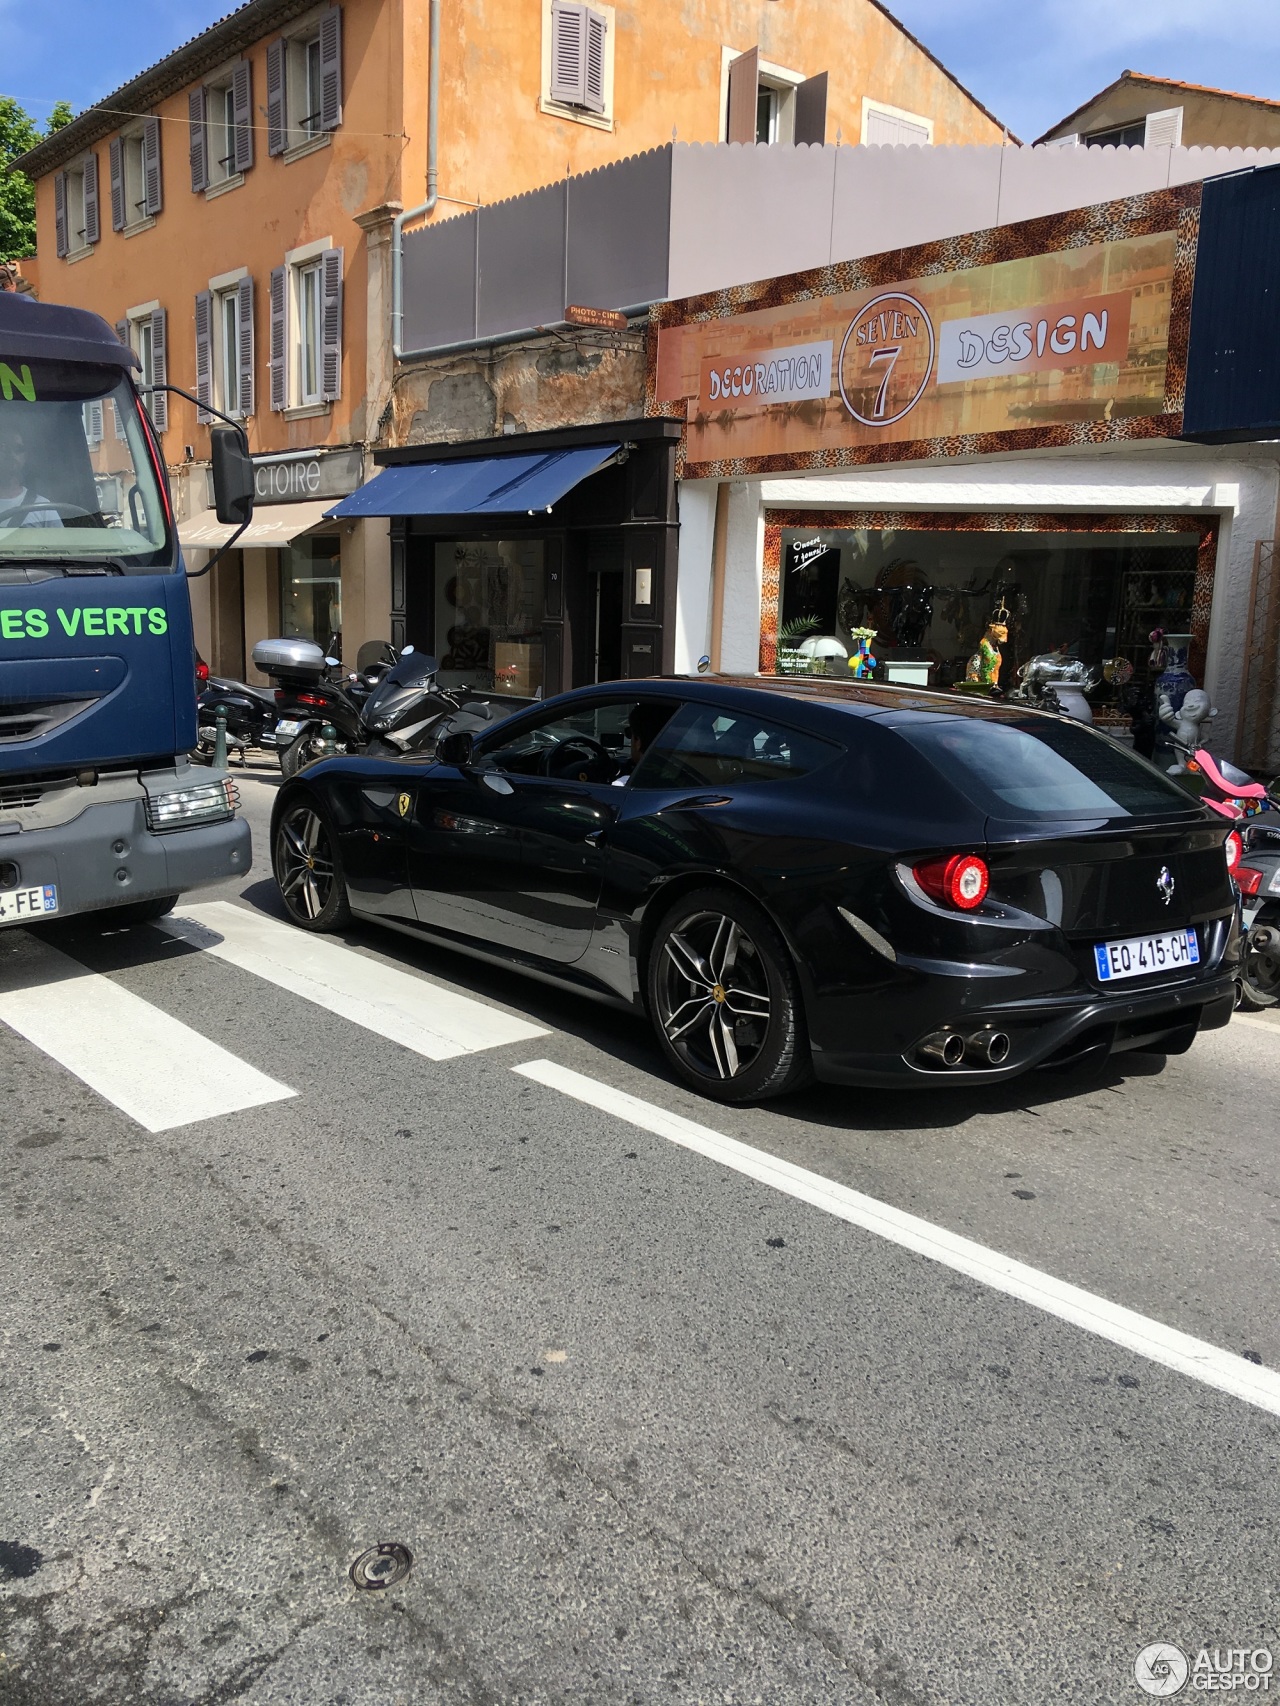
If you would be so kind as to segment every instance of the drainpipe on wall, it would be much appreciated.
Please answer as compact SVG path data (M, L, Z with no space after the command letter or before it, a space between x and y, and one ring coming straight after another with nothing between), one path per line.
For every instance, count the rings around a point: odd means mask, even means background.
M440 16L441 0L430 0L429 23L429 55L427 173L427 199L420 205L401 212L394 221L392 236L392 287L391 336L393 361L401 359L403 348L403 232L407 222L426 217L434 212L438 198L438 137Z

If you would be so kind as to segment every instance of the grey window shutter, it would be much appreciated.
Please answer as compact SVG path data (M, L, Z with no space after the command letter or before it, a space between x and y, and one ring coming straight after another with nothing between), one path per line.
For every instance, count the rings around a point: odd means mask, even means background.
M193 193L204 192L209 186L208 163L207 90L201 85L189 91L189 146L191 185Z
M608 21L603 15L587 8L585 15L584 96L583 103L588 110L602 114L605 110L605 41Z
M828 73L824 72L801 83L795 91L794 143L821 146L825 144L828 85Z
M102 400L94 400L84 404L84 428L86 440L89 445L97 445L103 440L104 412Z
M238 174L252 168L254 161L254 144L251 64L247 59L240 59L232 70L232 98L234 133L233 168Z
M278 156L286 151L285 95L285 42L278 39L268 45L266 60L266 93L268 156Z
M585 103L586 29L586 6L570 0L552 0L551 100L580 106Z
M273 411L283 411L287 406L286 332L287 328L287 283L286 268L282 266L272 270L270 282L270 406Z
M109 168L112 227L113 231L121 231L126 223L126 217L123 154L123 144L119 137L112 139L109 144Z
M731 61L729 68L727 142L755 144L757 132L757 110L759 75L759 49L754 48Z
M125 439L124 425L119 408L113 399L112 404L113 423L115 436L119 439ZM128 320L116 323L115 328L118 339L127 347L131 347Z
M213 398L213 298L208 290L197 293L195 300L196 369L197 420L203 425L212 419L209 408Z
M84 167L84 199L85 243L96 244L100 238L99 188L98 156L96 150L88 154Z
M160 121L155 117L147 117L143 123L143 149L144 213L148 216L156 216L162 210L162 187Z
M54 182L55 224L55 246L56 254L60 259L68 253L66 173L55 173Z
M342 53L341 6L332 6L320 16L319 27L321 96L320 129L327 131L335 129L342 123Z
M162 308L154 309L151 315L153 382L158 389L148 398L149 411L156 433L163 433L168 428L168 397L166 392L159 388L167 385L167 312Z
M239 383L240 417L250 417L254 412L254 360L253 283L251 278L244 278L238 284L238 341L237 360Z
M338 400L341 394L342 335L343 248L336 248L324 252L322 259L322 398L327 401Z

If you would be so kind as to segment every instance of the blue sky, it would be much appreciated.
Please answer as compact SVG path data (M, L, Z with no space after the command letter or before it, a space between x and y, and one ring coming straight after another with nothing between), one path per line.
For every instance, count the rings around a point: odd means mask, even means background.
M1280 99L1280 0L888 0L889 7L971 90L1024 140L1031 140L1127 68ZM0 43L3 47L0 93L13 94L40 120L60 95L78 109L101 97L231 8L227 0L0 0ZM638 0L653 8L674 0Z

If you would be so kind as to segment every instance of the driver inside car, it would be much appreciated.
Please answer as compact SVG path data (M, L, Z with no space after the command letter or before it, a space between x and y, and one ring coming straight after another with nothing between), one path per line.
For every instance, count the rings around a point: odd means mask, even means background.
M629 758L623 761L618 775L613 778L612 785L625 787L649 747L668 722L676 709L675 703L640 703L633 708L626 726L630 744Z

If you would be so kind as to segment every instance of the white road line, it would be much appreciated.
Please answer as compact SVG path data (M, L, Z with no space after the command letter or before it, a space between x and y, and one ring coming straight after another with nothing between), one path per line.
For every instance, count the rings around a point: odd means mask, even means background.
M187 909L161 924L170 934L334 1014L435 1061L546 1035L545 1029L413 974L368 958L339 943L307 933L234 904L217 902Z
M20 965L0 972L0 1020L150 1132L157 1132L294 1097L296 1093L107 977L87 971L77 961L46 944L31 941Z
M910 1250L1106 1340L1275 1415L1280 1415L1280 1374L1067 1283L970 1240L555 1063L535 1061L511 1068L517 1073L657 1135Z

